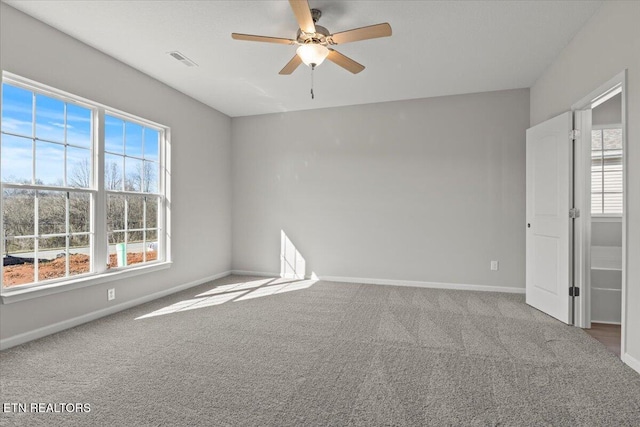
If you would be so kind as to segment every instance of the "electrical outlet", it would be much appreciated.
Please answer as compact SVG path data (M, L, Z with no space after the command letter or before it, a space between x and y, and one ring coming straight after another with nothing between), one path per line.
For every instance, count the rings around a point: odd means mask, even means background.
M110 288L112 289L108 289L108 301L114 300L115 298L115 288Z
M493 271L497 271L499 269L498 265L498 261L497 260L495 261L491 261L490 269Z

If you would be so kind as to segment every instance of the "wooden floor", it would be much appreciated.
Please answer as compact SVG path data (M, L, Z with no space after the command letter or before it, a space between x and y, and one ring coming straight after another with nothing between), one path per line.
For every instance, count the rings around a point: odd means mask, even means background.
M588 334L606 346L608 350L614 353L620 358L621 327L620 325L616 325L597 323L591 323L591 329L584 329Z

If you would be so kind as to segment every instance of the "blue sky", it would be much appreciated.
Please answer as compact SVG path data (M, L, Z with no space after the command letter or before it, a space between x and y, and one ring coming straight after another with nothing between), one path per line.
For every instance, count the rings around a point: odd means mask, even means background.
M90 160L91 135L91 110L71 103L66 103L66 127L65 123L65 102L36 93L35 102L35 130L33 125L33 95L30 91L3 83L2 92L2 131L17 135L2 135L2 179L14 181L31 180L33 169L33 146L32 139L35 131L35 137L61 143L65 143L65 127L66 129L66 142L78 147L67 146L67 173L69 177L79 164ZM158 131L111 116L106 115L105 132L106 151L123 155L142 157L154 161L158 161ZM64 145L50 142L36 141L36 178L45 184L60 185L64 174ZM142 162L131 159L127 161L127 174ZM114 160L116 156L108 156Z

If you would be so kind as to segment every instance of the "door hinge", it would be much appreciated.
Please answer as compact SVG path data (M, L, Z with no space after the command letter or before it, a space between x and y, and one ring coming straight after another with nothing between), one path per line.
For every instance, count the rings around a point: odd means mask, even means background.
M579 287L571 286L573 287L569 287L569 296L576 297L580 296L580 289Z
M569 210L569 217L573 219L581 217L580 216L580 210L576 208L573 208Z
M570 130L569 134L569 138L572 140L577 140L580 136L580 131L576 129L572 129L574 130Z

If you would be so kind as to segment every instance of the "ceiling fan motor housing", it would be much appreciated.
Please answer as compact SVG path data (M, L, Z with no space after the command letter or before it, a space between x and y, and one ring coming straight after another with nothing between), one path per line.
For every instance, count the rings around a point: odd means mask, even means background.
M323 26L315 25L316 33L306 33L299 29L297 33L297 42L301 44L305 44L310 43L328 45L329 43L328 37L330 36L330 32Z

